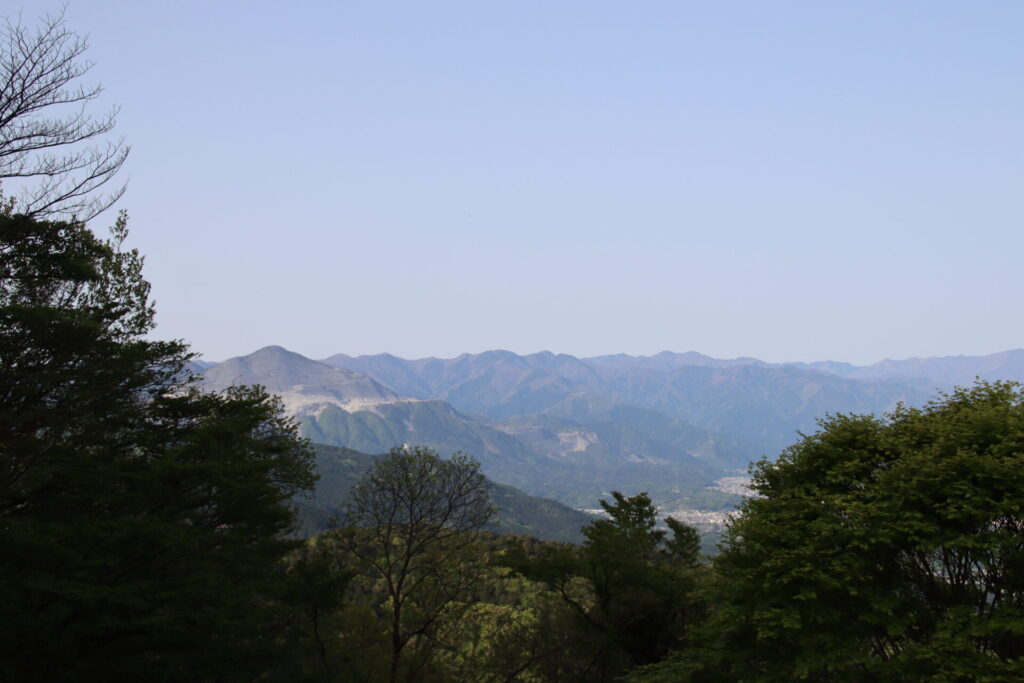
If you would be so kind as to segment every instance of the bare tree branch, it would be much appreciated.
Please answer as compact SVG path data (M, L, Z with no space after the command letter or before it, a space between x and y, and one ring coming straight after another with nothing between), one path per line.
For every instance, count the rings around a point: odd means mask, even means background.
M19 184L15 198L15 211L37 218L52 218L86 222L113 205L123 194L125 186L106 187L122 167L130 150L123 138L112 141L104 138L115 126L118 109L114 108L99 118L94 118L86 108L103 92L102 85L84 86L77 83L94 65L83 57L88 47L86 39L67 29L62 13L43 17L35 29L25 26L20 18L3 20L0 38L0 180L13 179Z

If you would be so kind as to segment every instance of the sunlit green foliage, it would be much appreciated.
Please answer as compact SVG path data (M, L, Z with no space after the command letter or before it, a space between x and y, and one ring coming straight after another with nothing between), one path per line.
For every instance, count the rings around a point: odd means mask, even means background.
M749 500L730 529L725 549L717 560L713 615L703 628L703 646L682 653L641 680L681 679L688 670L695 680L780 680L1017 681L1024 676L1024 393L1018 384L982 383L941 396L923 409L900 408L882 419L863 416L832 416L822 421L821 430L788 449L776 463L760 462L753 483L759 497Z
M458 598L446 604L429 629L415 635L404 648L396 676L401 681L550 681L573 680L586 664L574 658L581 645L575 618L561 599L543 586L509 570L500 560L513 546L533 556L549 545L529 538L483 534L473 544L475 567L482 573ZM328 574L317 577L321 588L331 583L330 574L345 586L339 593L311 592L319 610L306 609L303 627L307 642L295 655L303 661L295 671L313 680L341 680L371 683L391 678L393 601L388 595L386 580L358 558L348 554L336 534L325 534L309 542L301 554L294 556L307 565L293 564L293 571L308 571L308 566L330 567ZM314 635L313 613L318 616L318 635Z
M702 612L693 592L700 570L698 560L699 538L694 530L672 520L673 538L667 540L665 531L656 528L656 510L645 493L629 497L613 491L613 502L601 501L609 518L593 522L582 530L586 539L582 547L552 545L535 557L512 554L506 562L530 578L543 583L560 598L574 618L573 627L576 637L572 647L564 656L566 662L577 662L571 677L593 680L611 680L632 667L657 661L673 648L685 644L688 629Z
M489 502L486 481L479 471L479 463L459 453L446 460L424 447L394 448L388 457L376 460L364 478L353 487L344 519L346 525L331 533L331 540L350 557L360 575L380 589L390 642L391 660L388 679L392 681L421 679L432 663L439 628L458 615L454 612L487 569L479 551L477 539L494 512Z

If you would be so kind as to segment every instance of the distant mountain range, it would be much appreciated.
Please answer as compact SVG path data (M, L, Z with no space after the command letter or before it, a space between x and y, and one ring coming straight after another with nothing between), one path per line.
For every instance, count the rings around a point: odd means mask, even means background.
M194 369L210 390L255 382L282 396L286 410L300 419L303 433L315 442L380 453L400 444L426 444L447 454L458 449L478 459L486 475L534 495L550 497L574 507L591 508L613 488L629 492L647 490L659 504L717 506L732 499L713 490L715 480L762 457L773 458L802 433L814 432L817 419L829 412L881 413L901 402L920 406L938 391L979 378L1024 380L1024 349L978 357L954 357L884 361L866 367L836 362L769 364L754 358L714 359L695 352L639 356L617 355L583 358L547 352L525 355L498 350L446 359L407 360L388 354L352 357L340 353L317 362L279 347L268 347L246 356Z

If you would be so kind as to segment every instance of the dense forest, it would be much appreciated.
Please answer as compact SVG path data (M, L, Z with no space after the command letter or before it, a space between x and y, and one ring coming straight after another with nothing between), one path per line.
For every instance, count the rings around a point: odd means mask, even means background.
M494 525L514 494L487 481L472 458L409 445L355 464L359 476L330 511L314 499L317 478L333 476L275 398L259 386L205 392L188 369L192 356L184 342L152 340L155 316L139 252L126 248L127 217L116 218L109 237L99 237L74 211L104 204L45 202L43 193L36 204L0 201L0 662L2 680L207 681L1017 681L1024 675L1024 388L1014 383L982 382L938 396L922 409L899 407L887 415L832 415L778 457L753 465L753 494L740 505L714 558L703 555L697 531L669 517L662 523L649 495L612 492L602 503L605 516L582 521L578 542L537 539L528 533L537 520L522 510ZM18 117L34 82L24 74L2 93L0 155L28 133L43 141L48 130ZM45 57L78 55L56 20L34 45L38 64L61 67ZM323 512L305 538L299 531L300 510Z

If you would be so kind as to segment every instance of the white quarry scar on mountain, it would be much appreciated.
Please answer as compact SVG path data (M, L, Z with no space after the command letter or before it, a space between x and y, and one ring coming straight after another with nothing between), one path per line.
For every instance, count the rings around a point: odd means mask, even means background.
M285 412L290 415L297 417L313 416L319 419L323 411L329 406L334 406L349 413L366 410L374 413L376 407L382 405L417 403L421 399L409 398L392 399L388 398L358 398L342 399L330 394L322 393L304 393L304 388L300 385L279 393Z
M600 442L596 435L590 432L576 431L566 431L557 434L558 439L564 453L583 452L589 446Z
M343 369L325 365L279 347L266 347L248 356L235 358L206 369L203 374L203 385L210 390L223 390L229 386L243 384L261 384L270 392L281 397L285 412L296 417L317 416L328 406L334 406L348 412L371 410L382 404L410 403L419 400L402 396L369 377Z

